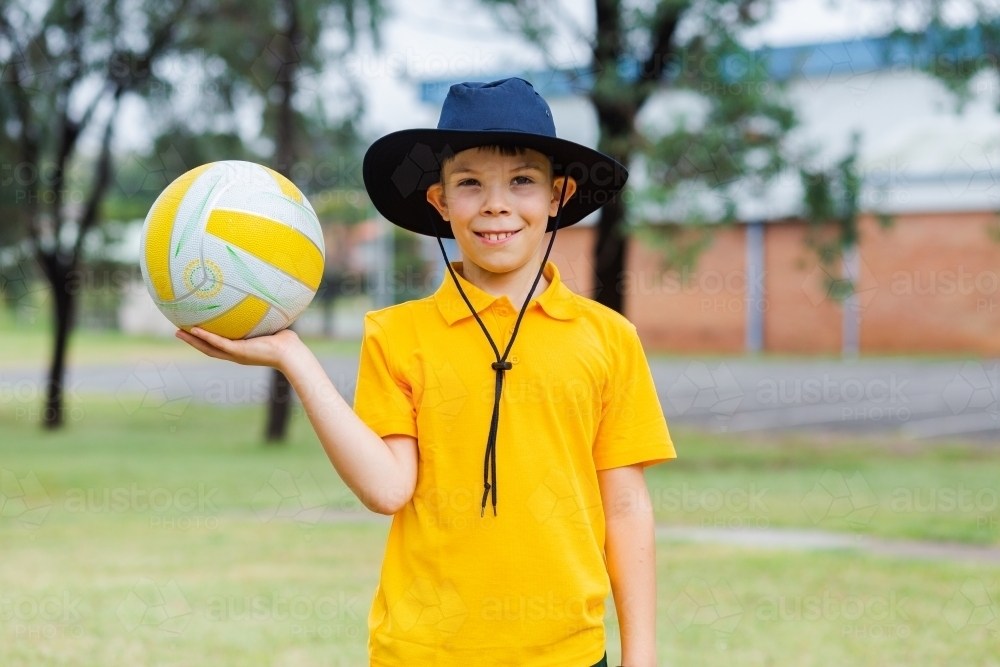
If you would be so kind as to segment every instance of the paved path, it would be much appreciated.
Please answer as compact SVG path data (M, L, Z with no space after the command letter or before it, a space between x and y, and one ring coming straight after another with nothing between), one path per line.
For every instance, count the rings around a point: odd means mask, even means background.
M895 432L912 439L974 433L1000 442L1000 413L998 409L998 361L924 361L884 359L854 361L824 360L735 360L653 363L653 373L666 413L687 423L730 432L806 429L840 430L862 432Z
M909 559L959 561L1000 565L1000 547L964 544L907 540L891 540L864 535L800 529L715 529L658 525L656 531L657 538L664 541L706 543L760 549L821 550L855 550L871 554Z
M669 423L729 432L765 432L785 430L815 430L866 433L892 433L912 439L965 435L1000 444L998 360L932 361L905 359L864 359L859 361L754 359L748 358L669 360L653 357L649 363ZM71 392L115 394L126 408L149 393L148 403L197 401L229 406L263 402L268 384L268 370L210 360L191 363L144 363L70 368L68 383ZM0 371L0 402L39 394L42 371ZM321 361L340 392L351 401L357 374L356 357L325 357Z

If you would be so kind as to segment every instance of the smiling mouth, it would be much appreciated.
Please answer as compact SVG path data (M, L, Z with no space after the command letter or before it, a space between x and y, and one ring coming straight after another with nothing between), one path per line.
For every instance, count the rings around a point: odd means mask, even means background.
M503 241L517 234L520 230L515 231L492 233L473 232L482 239L492 242L498 242Z

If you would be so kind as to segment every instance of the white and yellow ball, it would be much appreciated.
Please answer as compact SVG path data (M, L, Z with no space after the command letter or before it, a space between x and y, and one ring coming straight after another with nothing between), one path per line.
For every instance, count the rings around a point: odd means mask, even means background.
M241 339L275 333L287 327L305 310L317 291L323 274L325 257L323 235L314 209L294 184L282 175L262 165L243 161L219 161L193 168L172 182L157 198L144 221L140 259L142 274L154 302L169 320L184 330L197 326L230 339Z

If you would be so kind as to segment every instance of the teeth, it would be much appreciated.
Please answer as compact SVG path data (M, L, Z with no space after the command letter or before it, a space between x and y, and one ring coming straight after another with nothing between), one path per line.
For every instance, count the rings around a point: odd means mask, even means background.
M507 232L505 233L499 233L501 234L492 233L480 234L490 240L495 241L502 240L513 234L513 232Z

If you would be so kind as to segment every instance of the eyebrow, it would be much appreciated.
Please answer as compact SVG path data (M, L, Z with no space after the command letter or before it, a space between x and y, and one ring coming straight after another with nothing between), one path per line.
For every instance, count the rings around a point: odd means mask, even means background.
M534 169L545 172L545 170L538 161L530 161L528 162L523 162L517 165L513 168L514 170L529 169ZM470 167L460 163L457 163L455 168L452 170L452 174L461 173L480 173L480 172Z

